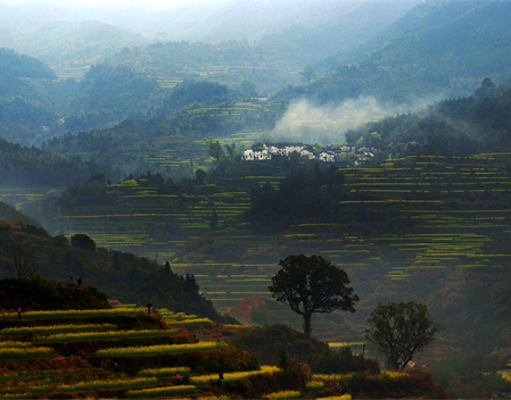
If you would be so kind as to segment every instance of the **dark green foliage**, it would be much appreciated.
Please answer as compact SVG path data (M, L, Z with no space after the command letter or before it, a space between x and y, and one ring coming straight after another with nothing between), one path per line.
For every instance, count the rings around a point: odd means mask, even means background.
M164 109L179 110L185 108L190 105L206 105L217 104L229 100L229 91L227 86L212 82L207 82L203 81L199 82L190 81L186 81L176 86L176 87L164 102Z
M496 398L505 398L511 389L511 383L504 378L498 371L507 370L507 361L508 355L504 352L501 351L490 354L463 354L457 357L444 359L433 362L429 369L437 382L445 386L448 391L454 393L458 396L465 398L487 398L493 396Z
M98 206L115 203L116 196L108 193L104 181L104 175L100 173L101 179L90 179L86 182L71 187L64 191L58 200L58 205L64 213L83 206Z
M322 257L317 255L308 256L300 255L289 256L279 262L281 269L272 278L272 285L268 288L276 300L288 304L293 311L301 315L304 320L304 333L311 335L311 318L313 313L330 313L336 310L355 312L354 305L359 299L350 286L350 282L346 273Z
M388 367L401 370L405 368L414 355L424 350L434 339L441 327L430 319L427 307L427 305L411 302L405 303L390 303L386 305L379 303L370 316L368 320L370 327L366 332L367 339L379 346L387 358Z
M475 1L447 2L426 2L418 5L406 15L383 30L377 39L349 53L344 52L328 59L323 65L338 69L335 73L308 86L307 91L300 87L285 89L274 98L281 100L306 96L320 102L340 101L361 96L373 96L385 102L406 103L412 98L423 97L443 93L452 98L467 95L483 77L506 77L509 73L511 45L508 39L511 30L507 22L511 16L511 6L509 2L495 1L479 2Z
M0 202L0 219L13 221L18 222L25 224L34 226L34 227L40 224L34 220L26 215L18 211L14 208L4 202Z
M286 369L280 372L269 374L254 374L238 382L224 384L225 388L236 393L244 398L255 399L264 398L264 395L269 393L286 390L291 390L304 391L306 382L310 380L310 371L307 365L295 361L297 360L290 360Z
M31 147L25 147L0 139L0 183L14 185L35 186L46 185L54 187L61 187L79 183L84 181L92 175L101 170L108 172L109 167L102 167L91 161L83 161L75 157L74 158L60 154L52 153Z
M419 154L453 156L465 156L475 153L486 152L507 151L511 150L511 135L509 129L511 117L508 111L511 106L511 88L508 84L495 88L485 79L478 90L471 97L446 100L435 104L415 114L384 118L377 122L364 125L360 128L348 131L346 135L348 142L354 143L361 140L371 132L377 132L381 139L380 149L396 156L410 154Z
M8 310L22 307L22 310L48 310L71 309L92 309L111 308L108 302L107 295L93 286L88 285L81 287L71 284L65 284L61 282L53 282L40 278L28 280L12 279L4 279L0 280L0 308Z
M282 370L286 370L289 368L290 364L290 362L288 354L286 349L283 349L279 357L279 360L277 366Z
M85 250L94 251L96 250L96 245L94 241L88 235L84 234L76 234L71 237L71 245Z
M444 387L435 383L431 374L421 371L411 371L407 375L403 376L398 379L394 379L387 375L383 374L373 375L374 374L359 373L348 376L340 382L345 392L349 393L355 398L406 398L410 397L417 398L422 398L441 399L450 398Z
M199 292L199 288L193 275L189 275L188 279L175 273L154 261L127 253L106 250L101 248L94 251L85 251L81 248L66 245L61 237L52 238L36 229L6 221L0 221L0 265L10 264L9 252L10 248L20 248L39 264L39 274L45 278L74 284L77 276L82 275L84 287L88 288L92 284L107 293L110 299L116 299L124 303L153 302L155 307L169 308L174 311L197 315L218 321L233 322L232 318L219 316L210 301L205 299ZM83 244L90 250L94 242L88 235L76 234L80 238L84 237Z
M379 373L380 371L378 361L370 358L365 358L361 355L356 355L348 348L347 348L336 351L328 350L328 351L313 353L308 357L307 362L313 372L320 374L340 374L352 372L362 372Z
M301 362L306 362L311 355L325 353L330 351L327 344L305 334L286 325L277 324L250 331L237 333L234 338L234 342L240 345L256 357L262 365L277 365L285 353L288 357L287 364L290 364L290 359L295 359Z
M256 229L282 229L312 219L316 222L331 222L343 217L339 213L338 204L345 194L343 189L344 177L342 171L334 167L324 170L316 163L307 168L301 168L297 170L293 170L280 182L278 192L270 183L251 189L251 200L250 219L252 226Z
M149 111L148 105L150 96L156 96L160 91L159 85L155 80L124 66L114 66L106 64L93 65L81 82L78 95L71 106L72 114L65 119L65 128L71 131L76 131L109 126L122 121L135 112L143 115Z
M0 48L0 77L3 78L9 77L32 78L53 79L57 78L54 72L46 65L34 58L18 54L12 50L9 50L4 48Z

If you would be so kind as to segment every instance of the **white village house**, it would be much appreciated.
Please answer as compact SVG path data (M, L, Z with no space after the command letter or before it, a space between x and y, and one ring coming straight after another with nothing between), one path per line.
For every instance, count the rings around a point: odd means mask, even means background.
M242 160L247 161L255 161L270 160L280 158L289 158L292 153L297 153L302 157L311 160L317 159L322 162L332 163L341 161L348 156L354 158L354 164L357 165L366 160L374 156L375 149L368 149L364 147L358 149L353 145L344 145L339 148L322 151L317 156L310 150L313 146L301 144L263 144L262 150L245 150L242 154Z

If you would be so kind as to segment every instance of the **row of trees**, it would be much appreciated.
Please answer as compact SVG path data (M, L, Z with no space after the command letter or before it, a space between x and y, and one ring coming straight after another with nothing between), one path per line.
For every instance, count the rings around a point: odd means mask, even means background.
M288 304L292 310L303 317L304 323L304 333L310 335L312 331L311 324L311 318L314 313L330 313L336 310L355 312L354 304L360 300L350 285L350 281L345 271L336 267L321 256L315 255L309 256L301 255L291 255L279 261L281 268L272 278L272 284L269 288L273 298L280 302ZM379 303L370 316L368 321L370 328L365 331L367 339L380 347L384 354L390 367L401 370L406 367L416 353L423 351L434 339L441 327L432 321L429 315L427 306L413 302L406 303L390 303L386 305Z

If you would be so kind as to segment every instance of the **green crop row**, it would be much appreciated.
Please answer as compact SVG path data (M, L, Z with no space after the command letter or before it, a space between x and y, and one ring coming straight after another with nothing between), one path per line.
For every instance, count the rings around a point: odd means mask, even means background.
M122 331L116 330L118 331L94 332L66 333L38 337L34 338L33 342L38 343L64 342L73 341L86 341L95 340L116 339L137 338L163 336L169 336L177 333L177 330L126 330Z
M138 374L139 376L162 377L167 377L176 375L178 373L185 374L189 374L191 371L190 367L182 366L181 367L177 367L155 368L149 368L140 370Z
M156 345L150 346L138 346L115 348L103 349L96 352L97 357L134 356L140 355L161 354L172 354L188 352L202 351L217 348L227 347L228 345L224 342L209 342L200 342L193 344Z
M127 388L139 386L143 386L156 385L158 382L156 377L134 377L132 378L104 379L82 381L72 384L63 384L57 386L57 390L64 392L83 391L102 389Z
M114 309L81 310L63 310L41 311L27 311L22 314L22 318L27 319L37 319L60 318L87 317L98 316L108 316L131 315L135 314L139 315L144 313L145 309L127 308L116 308ZM0 319L18 319L18 313L5 313L0 315Z
M53 355L53 349L48 347L34 347L30 348L24 347L18 347L15 346L11 347L0 347L0 359L33 359L48 358Z
M0 335L18 336L23 335L41 335L63 333L73 332L77 331L84 332L90 332L116 329L118 327L113 324L68 324L66 325L40 326L25 326L5 328L0 330Z

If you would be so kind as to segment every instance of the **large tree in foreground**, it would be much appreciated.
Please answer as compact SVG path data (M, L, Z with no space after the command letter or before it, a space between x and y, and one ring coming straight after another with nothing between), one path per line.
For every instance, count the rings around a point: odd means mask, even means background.
M311 335L311 318L313 313L329 313L335 310L355 312L354 305L359 299L351 286L346 272L338 268L322 257L317 255L308 256L302 254L289 256L279 262L281 269L272 278L272 284L269 288L273 298L280 302L287 303L293 311L303 316L304 322L304 333Z
M427 305L411 302L406 303L390 303L387 305L379 304L370 315L368 320L370 327L365 333L368 340L378 345L386 356L389 367L400 370L406 367L416 353L420 352L433 341L435 336L440 331L441 327L432 321L429 315Z

